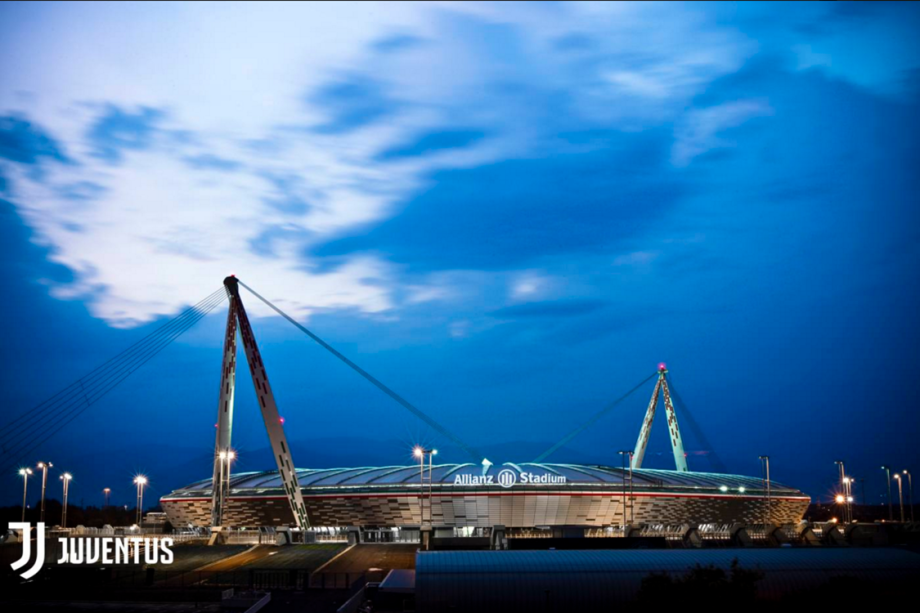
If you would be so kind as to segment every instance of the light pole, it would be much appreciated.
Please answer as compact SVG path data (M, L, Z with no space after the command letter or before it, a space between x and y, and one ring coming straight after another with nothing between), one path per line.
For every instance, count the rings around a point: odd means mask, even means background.
M69 484L72 478L70 473L65 472L59 477L63 483L63 498L62 517L61 524L62 528L67 528L67 514L68 500Z
M909 489L909 498L910 512L911 522L914 523L914 514L912 494L912 479L911 474L907 469L903 470L903 474L907 475L908 479Z
M900 520L903 524L905 520L903 502L902 479L900 474L895 474L893 478L897 480L898 486L899 499L900 511Z
M888 502L889 514L889 521L893 521L893 511L892 500L891 483L890 466L882 466L881 469L886 471L887 479L886 477L887 489Z
M766 518L765 523L769 523L771 518L771 488L769 464L769 456L765 455L759 456L762 466L762 475L765 475L766 505Z
M420 503L420 525L424 525L424 484L425 480L424 475L425 459L427 455L429 466L429 474L428 478L429 488L428 494L429 512L429 524L431 519L431 489L432 467L432 457L439 452L435 449L429 450L417 445L413 450L414 457L418 458L420 463L420 493L419 497Z
M424 523L424 503L423 499L424 483L424 449L420 446L416 446L413 450L413 456L419 460L420 464L420 490L419 494L420 514L420 528Z
M28 477L32 475L33 471L29 468L20 468L19 473L23 478L24 487L23 492L22 517L22 522L25 522L25 517L27 494L27 481Z
M105 488L103 489L104 499L104 504L103 508L107 508L109 505L109 497L111 490L110 488Z
M633 474L633 467L634 451L629 449L628 454L628 466L629 488L629 501L630 521L634 520L634 514L635 500L633 487L634 483Z
M623 502L623 518L624 530L629 524L629 519L627 515L628 508L627 499L626 475L627 473L627 462L631 452L627 450L622 450L617 452L621 457L621 474L623 481L623 490L622 494Z
M40 517L40 522L44 522L45 518L45 499L47 476L47 470L53 466L53 464L49 462L39 462L36 466L42 470L42 489L41 494Z
M840 483L843 490L844 504L845 502L844 511L844 519L846 523L850 523L852 520L850 504L852 498L850 494L849 481L850 481L845 475L845 470L844 461L835 461L835 464L838 466Z
M853 519L852 502L853 504L852 487L853 479L849 477L845 476L843 480L845 488L845 495L847 515L847 522L852 523Z
M229 491L230 471L230 465L235 456L235 452L231 450L227 451L222 451L219 453L220 465L219 483L220 499L221 503L219 509L218 525L223 526L222 516L224 505L224 492ZM226 461L226 471L224 467Z
M134 482L137 486L137 516L136 523L139 528L141 525L142 517L143 491L144 487L147 483L147 478L141 474L134 478Z
M433 520L432 497L433 467L433 456L438 454L438 450L433 448L429 454L429 476L428 481L429 487L428 496L429 518L429 524L431 524Z

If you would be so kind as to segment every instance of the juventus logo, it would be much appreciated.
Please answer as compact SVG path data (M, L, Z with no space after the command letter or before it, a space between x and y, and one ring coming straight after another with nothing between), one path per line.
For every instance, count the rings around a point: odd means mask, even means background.
M27 522L9 522L9 530L20 530L22 537L23 549L21 558L10 565L15 572L27 565L31 556L31 524ZM45 556L45 525L42 521L36 524L37 531L36 534L36 558L34 564L26 571L20 574L25 579L30 579L38 573L44 564Z

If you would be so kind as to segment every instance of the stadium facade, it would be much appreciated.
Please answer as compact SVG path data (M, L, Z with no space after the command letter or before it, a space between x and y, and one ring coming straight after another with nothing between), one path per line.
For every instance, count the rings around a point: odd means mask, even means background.
M642 469L630 471L611 467L564 464L506 464L484 468L473 464L446 464L433 467L429 485L427 465L423 484L419 465L403 466L296 470L296 474L310 527L410 528L425 525L448 528L483 528L501 525L512 529L554 526L602 527L629 524L662 524L799 523L811 499L798 490L771 481L769 492L763 479L723 474ZM239 473L232 476L224 510L224 525L239 527L296 525L279 471ZM173 526L211 526L212 479L207 479L176 490L159 500Z
M788 524L800 521L811 499L797 490L769 482L769 458L760 457L766 480L723 474L690 472L664 363L633 390L597 414L530 463L494 465L463 442L232 275L223 280L230 303L225 334L212 478L181 488L160 499L163 508L173 526L228 527L356 528L470 530L495 528L604 527L644 524L661 525L760 523ZM296 469L262 357L239 292L240 284L361 375L476 459L478 463L431 465L436 450L414 449L420 464L412 466L322 469ZM656 381L634 451L628 453L630 470L622 469L600 466L540 463L653 377ZM237 361L237 336L241 341L278 471L232 474L231 464L236 454L231 447ZM642 467L659 400L663 402L676 471L650 470Z

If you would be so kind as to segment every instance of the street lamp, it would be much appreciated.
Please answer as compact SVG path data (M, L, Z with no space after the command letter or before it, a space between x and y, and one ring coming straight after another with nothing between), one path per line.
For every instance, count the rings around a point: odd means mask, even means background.
M772 507L771 502L771 489L769 465L769 456L764 455L759 457L762 467L762 474L766 487L766 516L765 523L769 523L771 516Z
M891 481L890 466L881 466L881 470L885 470L887 476L886 480L887 486L888 501L889 513L889 521L893 521L893 509L892 502Z
M105 488L103 489L104 499L104 507L102 508L107 508L109 505L109 497L111 490L110 488Z
M852 520L852 516L850 506L848 499L850 497L849 482L850 481L845 475L845 470L844 461L839 461L833 462L838 466L840 483L843 490L843 494L845 503L844 512L844 521L849 524Z
M37 467L42 470L42 490L41 494L40 517L40 522L44 522L45 518L45 497L47 477L47 470L53 466L53 464L49 462L38 462Z
M32 475L33 471L29 468L20 468L19 473L23 478L24 487L23 492L22 517L22 522L25 522L26 501L27 497L27 481L28 477Z
M905 520L904 513L903 501L902 480L900 474L895 474L893 478L897 480L898 486L899 499L900 509L900 520L903 524Z
M852 524L853 518L852 504L854 500L852 493L852 485L854 481L851 477L846 476L843 478L844 488L844 494L846 498L847 521Z
M424 484L425 480L424 475L425 458L428 457L429 470L428 481L429 487L428 492L429 514L429 523L431 519L431 497L433 458L438 453L437 449L426 449L420 446L416 446L413 450L414 457L418 458L420 463L420 515L421 525L424 525Z
M621 476L623 483L623 490L622 494L623 500L623 517L624 531L630 524L628 513L629 507L627 501L627 489L626 485L627 467L627 462L629 466L630 475L629 479L631 485L631 458L632 452L628 450L622 450L617 452L621 457Z
M909 498L910 510L911 522L914 523L914 514L912 494L912 479L911 474L907 469L903 470L903 474L907 475L908 479L909 487Z
M63 483L63 498L62 517L61 524L62 528L67 528L67 514L68 500L69 484L72 478L70 473L65 472L59 477Z
M235 456L235 452L231 450L219 452L219 483L218 488L221 503L218 508L218 525L223 526L222 517L225 499L225 492L229 497L229 486L231 470L230 465ZM224 467L226 461L226 471Z
M137 516L136 523L140 528L141 524L143 499L143 491L144 487L147 483L147 478L142 475L135 476L134 482L137 486Z

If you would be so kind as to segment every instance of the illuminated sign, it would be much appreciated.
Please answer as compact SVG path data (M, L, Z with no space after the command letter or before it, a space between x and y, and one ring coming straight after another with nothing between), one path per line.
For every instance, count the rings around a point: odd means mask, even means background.
M529 485L562 485L566 483L566 476L547 473L541 474L536 474L529 472L519 472L506 468L498 472L497 476L491 475L482 475L460 474L455 476L453 484L457 486L479 486L498 485L504 488L508 489L519 483Z

